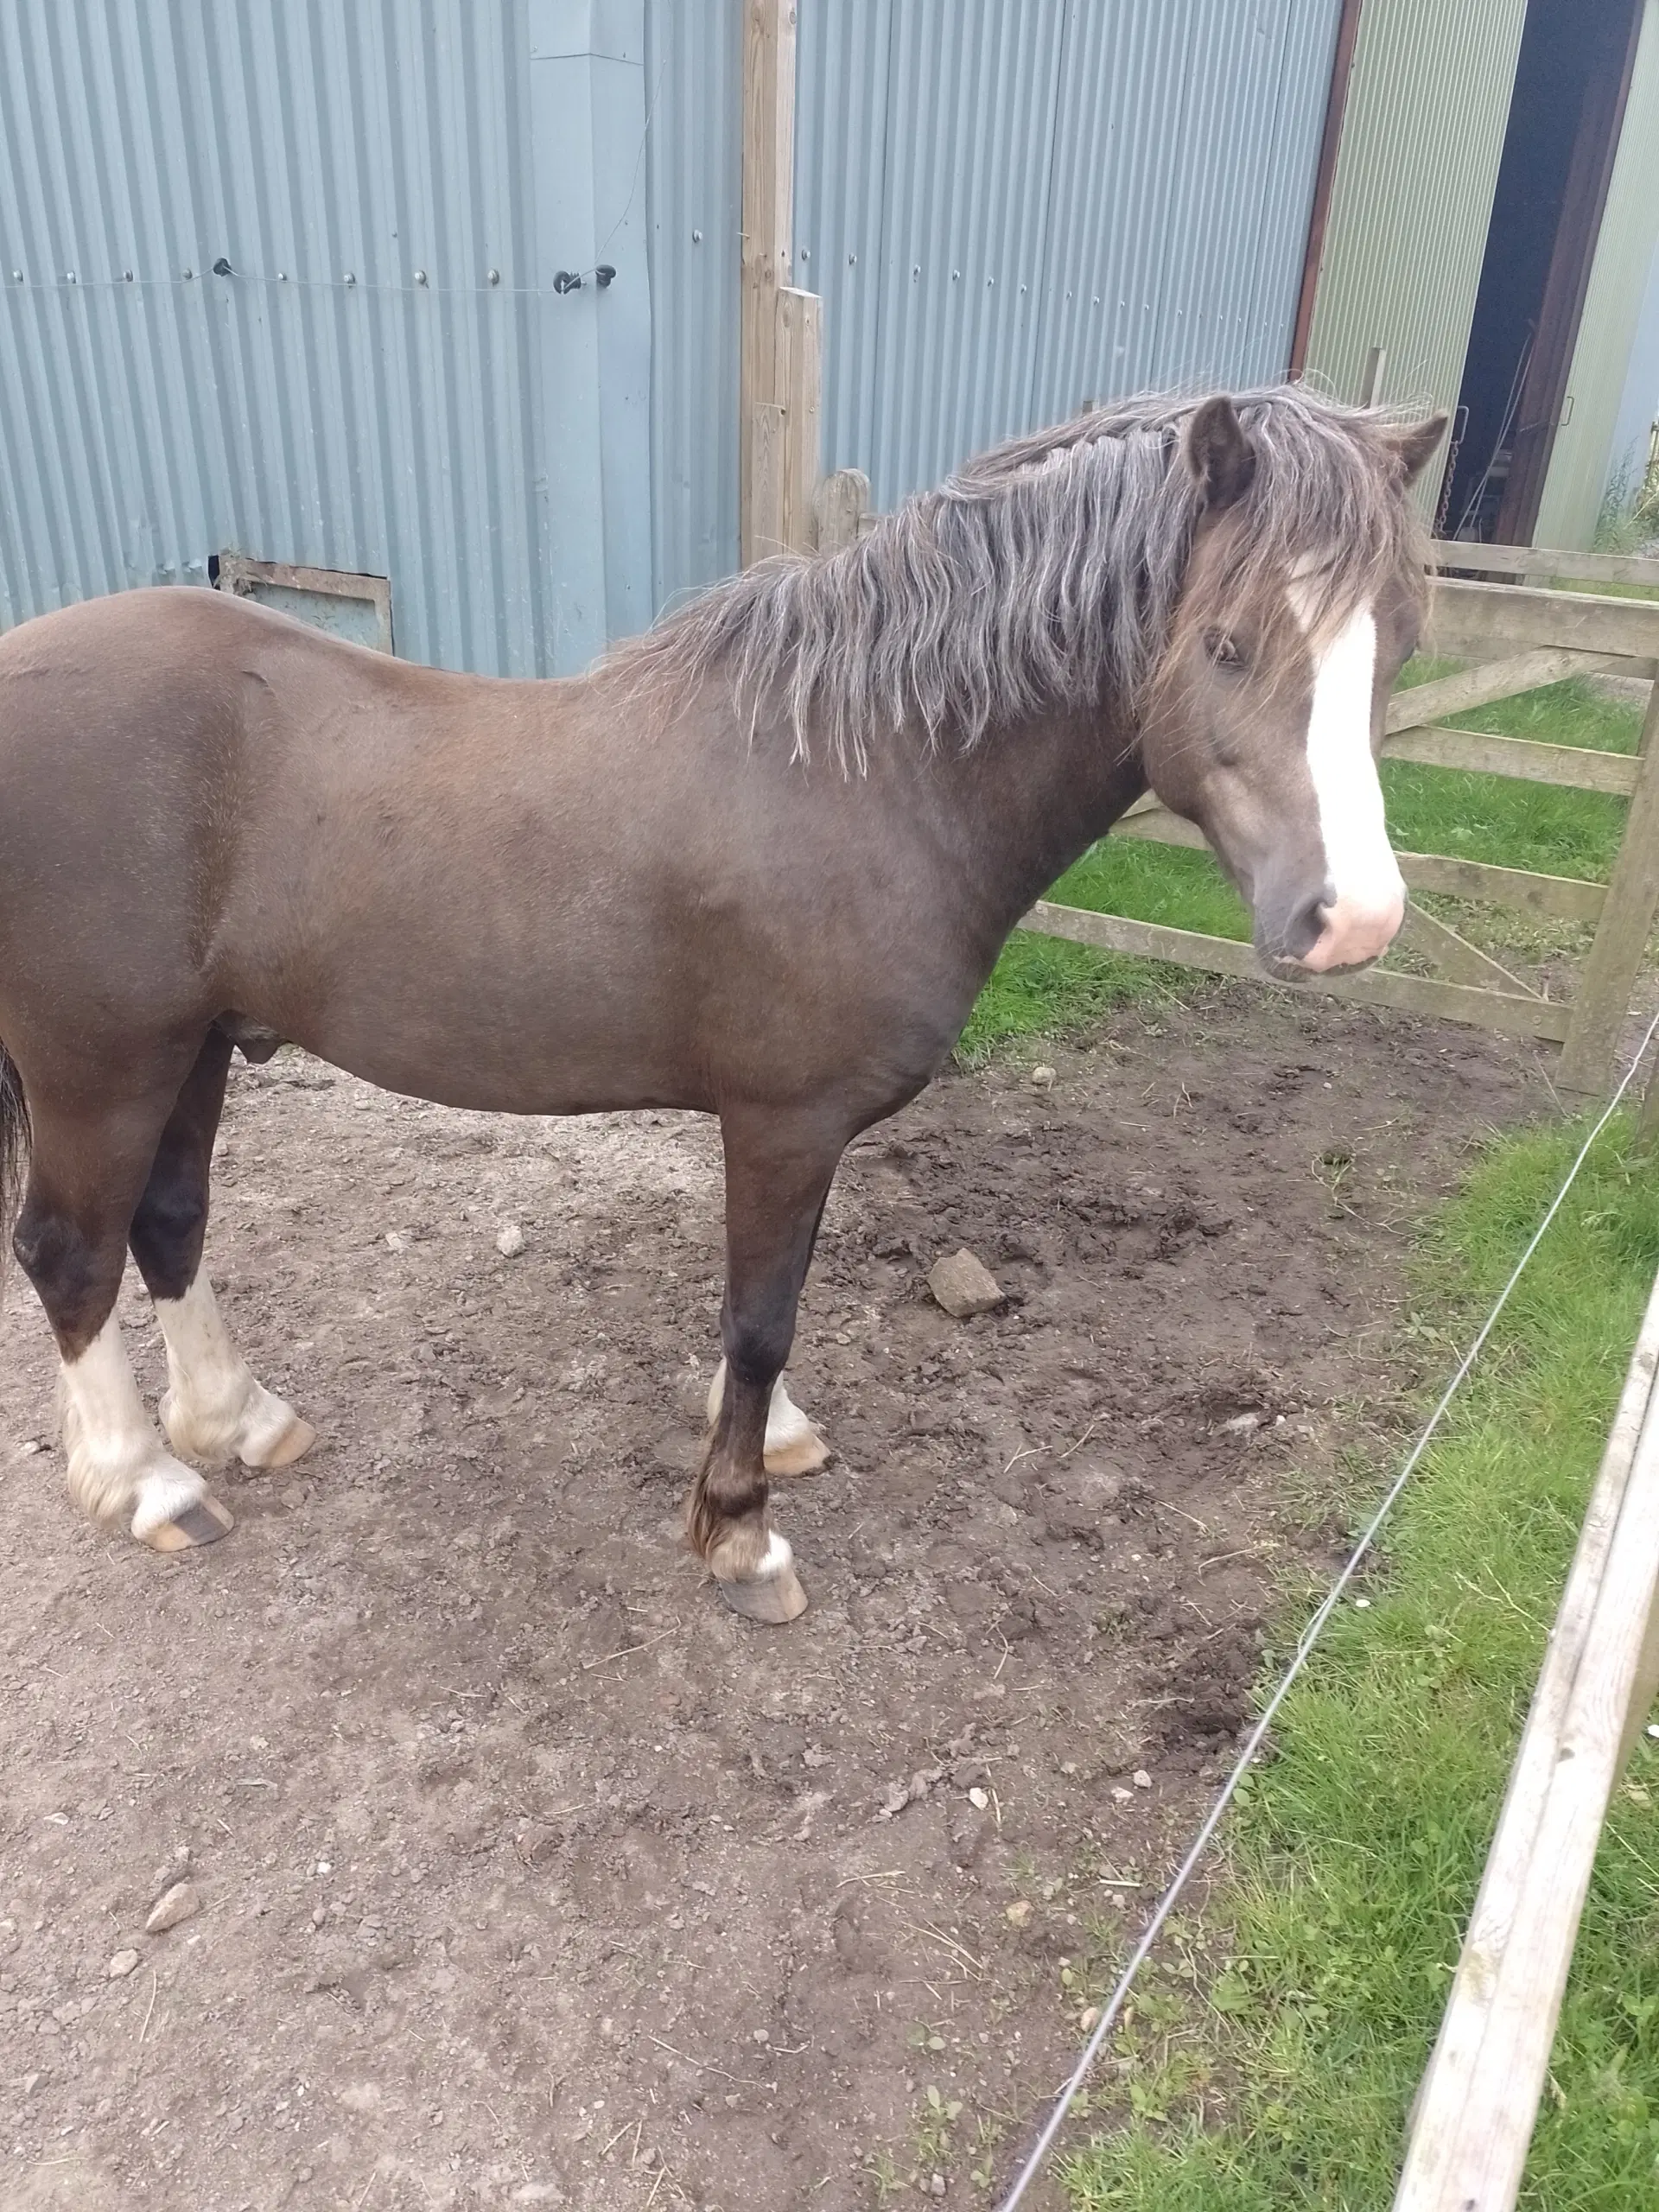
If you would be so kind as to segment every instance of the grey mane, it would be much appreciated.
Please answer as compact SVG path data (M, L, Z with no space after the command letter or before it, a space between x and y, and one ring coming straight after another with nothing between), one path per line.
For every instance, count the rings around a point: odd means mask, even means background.
M833 555L774 557L721 583L613 654L608 664L685 696L721 671L753 721L769 707L788 724L798 759L822 750L844 766L862 768L874 735L917 728L928 743L974 747L988 729L1047 711L1086 708L1115 695L1133 714L1143 700L1170 639L1200 506L1179 447L1198 395L1152 395L1095 407L1058 427L1000 445L879 520L857 545ZM1234 397L1258 456L1224 589L1225 607L1282 600L1292 571L1311 579L1316 627L1331 628L1374 594L1387 574L1421 558L1419 527L1405 498L1385 416L1344 407L1302 386L1281 385Z

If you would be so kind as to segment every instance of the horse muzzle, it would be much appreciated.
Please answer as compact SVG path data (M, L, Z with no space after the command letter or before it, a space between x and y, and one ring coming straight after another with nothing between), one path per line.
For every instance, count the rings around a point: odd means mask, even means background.
M1274 975L1285 980L1355 969L1373 963L1387 950L1402 924L1405 905L1404 886L1401 883L1391 893L1368 897L1340 896L1330 900L1323 897L1306 900L1275 927L1263 926L1258 917L1257 949Z

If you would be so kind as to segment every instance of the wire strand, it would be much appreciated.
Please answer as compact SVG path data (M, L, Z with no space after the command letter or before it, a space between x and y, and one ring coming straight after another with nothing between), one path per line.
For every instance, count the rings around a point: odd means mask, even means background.
M1446 1413L1489 1338L1509 1300L1575 1182L1592 1149L1621 1102L1659 1029L1659 1014L1655 1015L1619 1084L1585 1140L1571 1167L1393 1482L1363 1532L1337 1579L1303 1630L1289 1664L1254 1726L1230 1773L1127 1962L1072 2072L997 2212L1014 2212L1038 2174L1124 2002L1265 1739L1274 1719L1315 1647L1319 1637L1418 1465Z

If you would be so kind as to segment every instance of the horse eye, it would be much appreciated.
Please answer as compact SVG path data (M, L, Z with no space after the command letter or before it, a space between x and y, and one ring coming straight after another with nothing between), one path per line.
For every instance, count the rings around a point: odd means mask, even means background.
M1241 668L1243 664L1243 657L1235 639L1226 632L1211 628L1204 634L1203 644L1207 655L1215 665L1224 668Z

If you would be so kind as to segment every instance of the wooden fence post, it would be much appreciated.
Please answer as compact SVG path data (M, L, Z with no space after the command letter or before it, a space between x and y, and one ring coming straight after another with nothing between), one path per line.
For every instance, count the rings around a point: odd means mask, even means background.
M1640 760L1626 823L1595 940L1580 978L1556 1081L1560 1089L1596 1095L1607 1088L1659 903L1659 683L1656 683L1643 728Z
M821 300L811 292L785 287L777 296L779 389L784 410L784 463L781 490L780 541L785 550L811 551L817 543L814 499L820 473L821 419Z
M1510 2212L1516 2202L1608 1799L1648 1710L1659 1667L1659 1282L1646 1311L1522 1734L1433 2053L1419 2094L1394 2212Z
M744 566L786 543L782 425L767 414L787 404L781 372L779 295L790 284L792 244L792 187L796 27L795 0L745 0L743 65L742 244L741 264L740 473L741 558Z
M814 495L817 550L828 554L855 545L862 533L870 499L870 482L862 470L844 467L820 479Z

